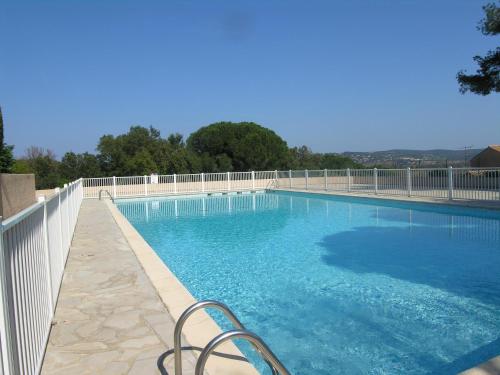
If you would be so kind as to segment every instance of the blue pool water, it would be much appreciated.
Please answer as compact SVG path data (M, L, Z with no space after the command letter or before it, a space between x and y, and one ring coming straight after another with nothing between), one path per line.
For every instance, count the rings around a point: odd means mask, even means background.
M454 374L500 353L500 216L498 212L442 206L280 192L203 198L125 200L117 203L119 208L162 259L197 299L215 299L227 303L249 329L261 335L293 374ZM227 328L222 318L217 315L217 320Z

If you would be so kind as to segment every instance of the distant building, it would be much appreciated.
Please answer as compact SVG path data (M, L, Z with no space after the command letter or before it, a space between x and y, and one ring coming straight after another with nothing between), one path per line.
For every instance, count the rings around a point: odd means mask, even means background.
M500 167L500 145L490 145L471 159L470 164L473 167Z

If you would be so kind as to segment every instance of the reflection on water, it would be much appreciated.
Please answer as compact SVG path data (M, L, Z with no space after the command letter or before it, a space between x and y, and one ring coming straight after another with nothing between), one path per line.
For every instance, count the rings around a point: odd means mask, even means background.
M279 197L272 194L265 194L254 193L250 194L234 194L184 198L180 199L166 198L151 198L147 199L125 200L118 203L119 208L128 219L141 219L145 218L147 221L172 217L183 217L187 216L191 217L252 211L260 211L278 209Z
M439 207L441 212L433 212L427 207L414 209L412 204L406 204L400 208L384 206L385 201L380 201L381 205L374 206L370 203L358 202L337 202L335 198L329 199L304 198L291 195L265 194L238 194L182 198L149 198L117 201L118 206L127 218L150 221L173 217L191 217L254 211L283 210L290 212L305 210L306 215L323 215L340 220L345 220L352 225L354 206L367 206L372 207L371 216L375 219L372 225L377 226L388 223L407 224L410 231L416 226L429 226L448 233L450 237L467 240L500 241L500 220L490 217L472 216L482 211L465 208L448 207L448 208ZM335 208L340 204L347 205L347 210L340 211ZM298 200L302 204L294 204L294 200Z

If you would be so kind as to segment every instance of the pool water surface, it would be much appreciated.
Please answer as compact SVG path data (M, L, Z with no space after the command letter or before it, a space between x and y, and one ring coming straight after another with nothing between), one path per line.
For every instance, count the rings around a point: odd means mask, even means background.
M197 299L215 299L226 303L249 329L261 336L293 374L454 374L500 354L500 216L498 212L438 205L394 202L381 200L280 192L207 197L153 198L117 201L117 206L172 271ZM220 325L229 328L221 316L213 315ZM265 366L256 361L256 366L265 373ZM251 359L256 357L242 346Z

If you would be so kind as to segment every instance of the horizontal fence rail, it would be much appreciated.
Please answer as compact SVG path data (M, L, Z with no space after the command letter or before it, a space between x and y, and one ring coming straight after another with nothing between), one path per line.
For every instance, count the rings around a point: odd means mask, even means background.
M56 189L55 194L46 199L42 196L36 204L1 222L0 251L0 278L1 292L0 327L1 363L0 374L11 375L24 374L35 375L40 372L45 349L57 300L70 245L83 195L83 180L79 179L61 189Z
M237 172L161 175L119 177L89 178L83 179L84 198L98 198L100 190L107 190L113 198L181 194L277 189L323 191L431 198L437 199L480 200L491 201L500 199L500 168L449 168L399 169L340 169Z

